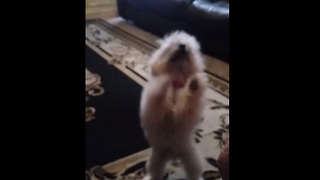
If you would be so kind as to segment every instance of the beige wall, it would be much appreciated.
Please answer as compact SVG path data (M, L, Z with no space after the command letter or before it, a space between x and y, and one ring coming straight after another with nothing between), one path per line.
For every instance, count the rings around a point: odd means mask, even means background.
M86 19L103 18L109 18L117 16L117 13L116 0L86 0Z

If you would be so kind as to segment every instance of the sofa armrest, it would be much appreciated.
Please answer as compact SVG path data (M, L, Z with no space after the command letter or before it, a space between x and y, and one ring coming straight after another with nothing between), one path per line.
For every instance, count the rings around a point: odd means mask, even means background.
M191 5L190 7L190 11L195 14L198 14L208 19L229 19L229 2L224 0L222 2L221 0L219 1L212 2L208 0L194 0Z

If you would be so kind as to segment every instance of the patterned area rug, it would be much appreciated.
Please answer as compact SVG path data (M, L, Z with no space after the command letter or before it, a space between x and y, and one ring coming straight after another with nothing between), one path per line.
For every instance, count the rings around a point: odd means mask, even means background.
M105 59L100 56L90 48L86 47L86 117L85 151L86 159L86 169L90 169L97 165L103 165L109 162L112 162L140 151L148 148L148 145L144 138L140 128L138 110L139 112L139 104L142 87L125 74L112 65L109 65Z
M202 123L195 133L194 139L200 148L205 159L205 170L203 173L203 179L221 179L220 175L217 168L217 158L221 149L225 144L229 137L229 82L208 71L207 76L208 80L207 99L207 104ZM158 47L142 40L137 37L114 26L103 20L96 20L94 21L88 21L86 27L86 40L107 55L105 60L112 64L120 64L128 70L133 72L141 78L147 81L151 70L146 66L146 62L153 50ZM144 168L150 149L146 149L115 161L106 164L102 166L95 166L86 171L86 179L140 179L144 176L145 172ZM166 179L185 179L185 173L179 160L167 164L167 170ZM86 121L90 121L90 117L94 116L95 109L91 107L86 107ZM93 87L98 88L98 93L94 94L93 97L104 91L99 88L99 78L96 78L94 85L87 86L89 89ZM91 78L87 78L89 82Z

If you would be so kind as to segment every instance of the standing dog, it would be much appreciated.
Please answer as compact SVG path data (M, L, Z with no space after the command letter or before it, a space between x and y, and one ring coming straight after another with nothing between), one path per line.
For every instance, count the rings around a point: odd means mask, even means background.
M177 159L182 159L188 180L197 180L201 179L202 169L202 159L194 141L194 133L195 129L200 122L204 107L204 95L206 87L206 82L204 72L204 65L200 50L199 44L194 37L184 32L177 31L171 34L163 39L160 43L160 47L154 52L149 61L151 69L151 76L142 93L140 108L141 125L148 141L152 148L152 152L147 163L147 176L143 179L161 180L164 175L165 164L168 160Z

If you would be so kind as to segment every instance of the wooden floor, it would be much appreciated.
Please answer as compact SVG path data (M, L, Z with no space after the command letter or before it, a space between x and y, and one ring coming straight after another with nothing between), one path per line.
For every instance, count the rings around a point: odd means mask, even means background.
M105 18L109 18L116 17L118 14L116 4L116 0L86 0L86 19L90 19Z

